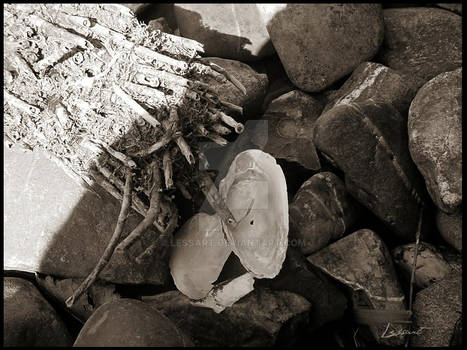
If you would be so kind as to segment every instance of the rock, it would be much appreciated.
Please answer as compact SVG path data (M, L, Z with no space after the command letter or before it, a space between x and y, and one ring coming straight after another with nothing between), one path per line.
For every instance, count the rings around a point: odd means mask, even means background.
M4 277L3 280L4 302L3 300L4 312L3 341L3 347L30 347L71 346L72 342L71 338L65 325L56 312L31 282L20 278L8 277Z
M437 247L425 242L420 242L419 245L417 257L417 267L415 271L414 282L417 288L422 289L426 288L435 283L440 281L452 271L451 267L437 248ZM403 246L396 247L391 253L393 257L394 264L401 270L406 281L409 283L412 269L415 250L415 243L411 243Z
M181 329L191 336L196 346L271 346L280 339L281 334L287 334L287 329L295 329L301 325L306 325L308 321L308 312L311 304L303 297L286 291L272 291L265 288L255 288L255 290L219 314L210 309L192 305L189 299L176 290L149 297L143 297L143 301L165 314Z
M331 242L338 240L356 220L358 217L358 209L357 205L347 192L343 183L337 176L330 172L322 172L313 176L304 183L295 195L294 200L289 208L290 218L290 225L291 235L302 241L301 250L303 254L311 254L326 246Z
M294 90L283 95L277 98L270 103L263 117L268 123L268 138L264 151L269 153L276 158L280 158L290 161L297 162L306 168L314 170L320 169L320 162L313 141L313 131L315 122L319 117L323 107L321 102L305 93L298 90Z
M450 265L451 269L455 271L462 272L463 264L462 259L462 255L452 247L440 245L438 248L442 255L445 261Z
M294 242L292 238L287 254L285 262L279 275L270 280L266 279L257 281L255 285L264 285L276 290L283 290L298 294L304 297L311 303L312 307L310 311L310 329L315 330L330 322L342 319L347 306L347 298L345 295L329 277L313 267L299 251L297 248L292 248Z
M182 36L196 40L204 44L206 55L238 60L245 61L257 60L275 53L272 45L265 25L262 20L261 9L254 4L177 4L174 5L175 16Z
M91 272L107 245L114 231L121 205L116 199L98 187L89 190L75 183L65 172L38 150L32 152L24 153L15 148L9 149L5 147L4 152L5 169L4 174L5 191L4 196L4 269L38 272L64 278L84 278ZM169 274L167 262L155 255L150 258L148 264L137 264L134 258L115 255L99 277L104 280L116 283L148 283L156 285L164 285L168 280ZM131 210L123 232L123 238L142 220L141 215ZM148 243L154 240L155 231L149 230L144 235L142 242ZM139 241L130 253L136 256L146 248Z
M449 215L445 213L438 209L436 216L436 221L438 229L441 235L445 240L447 242L458 251L462 253L462 212L460 212Z
M159 18L153 19L149 21L148 26L150 29L155 30L153 31L159 30L166 33L170 34L174 33L173 32L168 23L165 17L160 17Z
M390 254L382 240L371 230L363 229L355 232L324 248L308 257L312 265L347 286L352 292L354 308L360 308L382 310L401 311L405 310L404 295L398 282L397 277ZM385 323L370 325L370 329L378 342L387 345L403 345L404 337L381 338L384 333ZM392 325L396 328L402 329L402 326Z
M460 15L462 15L462 3L437 3L436 5L441 8L446 9Z
M111 284L96 281L73 305L69 310L74 316L78 317L80 321L85 322L97 308L107 302L120 299L121 297L115 290L115 286ZM73 294L75 290L79 287L83 279L60 279L49 276L40 276L36 274L36 280L41 290L50 295L56 300L65 308L65 300Z
M316 123L314 138L315 144L319 151L327 158L332 160L338 168L344 172L346 189L351 195L371 211L388 226L398 239L407 243L413 241L417 227L419 215L418 201L424 193L422 180L410 156L407 145L407 135L406 122L397 110L390 105L372 101L352 103L338 105L321 115Z
M380 54L380 62L391 68L409 76L409 80L413 79L418 81L416 85L420 87L426 82L441 73L453 70L462 66L462 17L443 9L423 7L401 8L387 9L383 10L385 27L384 40Z
M339 90L335 92L330 96L330 100L323 112L326 112L336 105L352 102L362 102L369 99L389 103L399 111L402 116L406 116L411 102L417 92L412 83L402 76L396 71L378 63L368 62L363 62L355 69L350 77Z
M263 99L265 95L268 84L268 80L266 74L259 74L246 64L238 61L213 57L208 57L201 60L204 62L211 62L220 66L237 79L246 89L246 95L244 94L228 80L222 83L221 83L213 79L207 82L218 92L219 99L232 103L243 108L243 117L251 117L260 112Z
M371 59L376 53L383 39L383 20L381 4L352 4L288 4L276 12L267 25L271 40L283 64L289 78L299 89L309 92L315 92L323 90L339 79L352 72L361 62Z
M453 272L443 280L417 293L415 300L413 309L414 315L414 329L419 330L419 334L411 337L410 345L420 347L445 347L452 346L452 341L457 339L462 333L462 274L458 272Z
M76 347L96 347L105 346L109 347L134 346L152 346L157 347L192 346L191 340L177 328L177 326L161 313L138 300L132 299L123 299L109 302L99 307L92 315L84 325L79 334L73 346Z
M462 68L453 71L440 74L428 82L419 90L410 107L408 121L409 147L412 158L423 176L430 195L438 208L447 213L453 213L461 208L462 200Z

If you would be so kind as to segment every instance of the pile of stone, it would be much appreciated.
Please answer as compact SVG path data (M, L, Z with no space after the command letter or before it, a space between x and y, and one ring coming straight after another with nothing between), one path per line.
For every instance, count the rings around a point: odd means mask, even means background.
M198 41L204 45L206 62L213 62L238 79L245 90L243 94L230 80L211 83L223 100L243 108L245 131L226 146L208 147L205 153L221 179L237 154L253 147L273 155L284 171L289 201L289 241L286 257L278 276L254 281L254 290L221 312L196 304L177 289L170 274L168 256L154 253L149 264L110 262L97 281L70 309L64 303L99 260L113 232L120 205L117 200L98 188L84 189L70 181L66 174L37 150L25 153L5 147L4 271L4 346L280 346L317 344L347 347L379 345L394 346L462 346L462 19L462 7L456 4L392 5L347 4L126 4L152 28ZM180 212L179 228L199 211L204 198L182 196L181 190L174 196ZM217 282L227 281L246 272L234 254L229 255ZM142 218L137 212L131 211L126 225L133 229ZM133 249L141 251L147 242L139 242Z

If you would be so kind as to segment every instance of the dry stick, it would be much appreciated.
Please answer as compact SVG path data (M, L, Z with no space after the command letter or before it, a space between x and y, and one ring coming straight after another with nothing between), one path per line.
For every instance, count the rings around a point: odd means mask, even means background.
M163 164L163 168L166 188L169 189L173 187L173 180L172 178L173 174L171 156L171 150L167 149L163 154L162 160Z
M215 185L207 172L200 172L199 177L199 184L200 188L206 197L209 203L216 212L220 217L222 221L228 225L235 225L236 221L234 217L226 205L222 200L218 191Z
M209 66L214 70L222 74L235 86L245 95L247 94L247 91L243 84L231 74L222 67L212 62L209 62Z
M234 128L235 132L239 134L243 132L244 131L244 127L242 123L237 122L235 119L221 111L218 111L217 113L222 121L229 126L233 128Z
M150 201L150 206L147 212L145 217L131 233L117 246L116 251L124 251L134 244L137 240L154 222L158 213L160 205L160 200L161 192L158 191L161 189L161 178L159 169L154 162L153 167L153 186L151 190Z
M219 123L215 123L210 126L212 130L218 134L223 135L225 135L230 134L231 130L228 128Z
M131 203L132 178L133 174L127 172L122 205L114 232L104 252L99 261L92 271L73 294L73 295L66 300L67 307L72 307L74 303L81 295L87 291L90 286L94 283L100 273L105 267L109 261L121 236L125 222L126 221Z
M419 246L421 227L422 220L424 208L424 207L423 203L420 210L420 213L417 230L416 235L415 247L414 254L413 263L412 267L410 280L409 299L409 311L412 312L413 291L413 287L415 278L415 273L417 261ZM410 339L410 334L408 334L406 340L405 347L408 347Z

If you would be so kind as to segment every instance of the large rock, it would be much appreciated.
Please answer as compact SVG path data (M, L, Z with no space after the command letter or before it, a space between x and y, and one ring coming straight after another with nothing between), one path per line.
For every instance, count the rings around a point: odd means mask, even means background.
M461 15L462 15L462 3L437 3L436 5L439 7L443 8L458 14Z
M72 307L67 310L84 323L92 314L97 308L107 302L120 299L122 297L115 290L115 285L104 283L100 281L95 281L92 286L75 301ZM65 302L76 290L84 279L61 279L50 276L41 276L36 273L36 281L43 292L56 300L64 308L66 308Z
M355 69L350 77L339 90L331 94L330 99L323 112L326 112L337 104L343 104L351 102L361 102L370 99L391 104L400 112L402 116L406 116L411 102L416 93L413 83L402 76L396 71L378 63L368 62L363 62Z
M248 65L239 61L214 57L203 58L202 62L211 62L216 64L223 68L240 82L246 88L246 94L244 94L234 85L230 81L226 80L222 83L213 79L207 82L217 91L219 99L232 103L243 108L243 115L246 117L251 117L260 112L263 99L265 95L268 84L268 79L266 74L258 74Z
M65 325L56 312L31 282L20 278L8 277L3 279L4 284L3 289L4 322L3 329L3 346L8 347L30 347L71 346L72 342L71 338Z
M460 346L457 338L462 337L462 274L458 272L453 272L443 280L417 293L413 307L414 317L414 328L419 333L411 337L410 345L415 347L437 347Z
M159 347L192 346L191 340L177 328L177 326L161 313L138 300L132 299L123 299L109 302L99 307L92 315L84 325L79 334L73 346L76 347L120 347L125 346L132 347L136 346L145 347Z
M109 194L99 188L93 188L93 192L77 184L40 150L24 153L15 148L11 149L4 147L4 269L19 270L31 272L39 272L65 278L84 278L91 272L107 245L113 233L120 209L120 203ZM138 265L133 257L127 258L115 255L100 275L101 279L117 283L147 283L161 285L167 282L169 273L165 260L159 261L158 256L152 256L148 264ZM123 232L123 238L142 220L141 215L131 210ZM154 240L154 231L148 229L143 238L143 242ZM145 248L136 243L131 254L137 255Z
M351 290L354 308L372 309L397 312L405 310L405 299L397 278L390 254L383 241L372 230L362 229L347 236L308 257L311 264L345 285ZM404 337L381 338L386 327L385 323L370 324L370 328L377 342L388 345L403 345ZM397 330L403 330L402 326L392 325Z
M196 40L204 44L205 51L208 56L213 56L244 61L248 61L260 59L274 53L274 49L270 41L269 35L263 22L262 17L261 9L254 4L177 4L174 5L175 15L180 32L182 36Z
M219 314L210 309L192 305L190 299L177 291L172 291L149 297L143 297L143 301L165 314L181 329L191 336L196 346L273 346L276 341L284 342L288 338L280 339L280 335L292 336L290 331L307 325L310 304L304 297L285 291L273 291L263 288L256 288L255 290Z
M371 59L376 53L383 39L383 20L381 4L288 4L274 14L267 25L271 40L278 54L291 81L302 90L310 92L315 92L323 90L339 79L350 73L362 62Z
M428 82L419 90L410 107L408 122L409 143L410 153L415 163L425 179L426 184L431 197L437 206L446 213L454 213L460 209L462 202L462 68L453 71L440 74Z
M447 242L458 251L462 253L462 212L460 211L456 213L448 215L440 210L437 210L436 217L436 221L437 227L441 235L444 239Z
M414 283L417 288L422 289L426 288L435 283L440 281L448 275L453 270L449 264L444 258L442 254L437 248L437 247L425 242L420 242L419 244L417 258L417 265L414 276ZM415 252L415 243L411 243L406 245L397 247L391 252L393 257L394 264L400 269L407 285L409 283L412 270Z
M302 185L296 194L289 208L290 218L290 234L300 240L301 246L301 251L305 254L310 254L326 246L331 242L338 240L356 220L358 217L358 205L347 192L343 183L337 176L329 172L322 172L313 176Z
M290 246L287 251L286 259L280 272L274 279L262 279L255 282L256 285L264 285L276 290L284 290L301 295L307 299L312 305L310 312L310 329L315 330L332 321L337 321L342 319L347 308L347 297L338 287L336 282L326 275L312 266L300 252L297 248L293 248L294 242L292 238L290 242Z
M270 103L263 117L268 123L268 136L267 143L264 148L265 152L269 153L276 158L280 158L290 161L297 162L307 169L317 170L320 169L320 162L313 141L313 131L315 122L321 114L323 107L321 102L305 93L298 90L294 90L283 95L277 98Z
M405 74L418 81L417 86L420 86L440 73L453 70L462 66L462 17L444 9L421 7L401 8L387 9L383 10L385 28L383 45L380 54L381 62L389 67Z
M379 219L383 221L398 238L407 243L413 241L417 227L419 214L418 202L423 192L423 185L421 177L412 161L408 150L406 121L393 106L369 100L365 102L342 104L336 106L327 112L321 115L316 124L314 141L319 151L338 166L345 173L345 185L350 194L375 214Z

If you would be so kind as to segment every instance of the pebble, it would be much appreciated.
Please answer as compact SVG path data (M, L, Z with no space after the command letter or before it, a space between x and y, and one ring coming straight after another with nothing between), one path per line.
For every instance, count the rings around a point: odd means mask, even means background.
M330 172L322 172L314 175L303 184L295 195L294 199L289 208L290 218L290 225L291 235L300 239L302 244L301 249L302 253L307 254L313 253L342 237L351 225L355 222L358 217L358 205L354 200L347 192L343 183L337 176Z
M272 346L277 342L285 342L290 339L291 334L287 331L308 325L308 319L310 304L304 297L287 291L273 291L266 288L255 288L255 290L231 306L220 313L216 313L209 308L194 306L189 299L178 291L171 291L153 296L143 297L144 302L165 314L181 329L191 336L196 346Z
M369 309L401 311L405 309L405 298L399 283L390 254L384 243L375 232L367 229L361 229L347 236L309 256L308 261L314 266L352 290L352 298L354 307ZM371 325L370 329L376 341L384 345L401 346L404 342L404 337L382 338L387 324L381 323ZM403 326L393 325L394 329L403 330Z
M413 310L414 314L414 329L418 330L419 334L411 338L410 345L416 347L437 347L460 346L459 341L462 342L462 272L452 272L449 276L425 289L416 294Z
M425 242L420 242L419 244L417 258L417 265L414 277L414 283L417 288L422 289L426 288L433 284L441 280L453 270L436 246ZM391 252L393 259L395 265L399 268L402 273L400 276L404 278L407 283L409 283L412 270L415 250L415 243L411 243L406 245L397 247Z
M330 99L323 112L327 111L338 104L343 104L353 102L362 102L369 99L385 102L390 104L398 110L402 116L406 117L411 102L416 93L413 83L396 71L379 63L369 62L363 62L355 69L350 77L345 82L340 89L330 95Z
M430 196L438 208L449 214L460 210L462 203L462 68L438 75L427 83L419 90L410 107L408 121L409 147L411 156L424 178Z
M272 55L274 51L265 25L262 20L261 8L254 4L183 4L175 3L174 12L181 35L188 38L196 40L204 44L206 55L245 61L254 61Z
M381 4L306 4L288 4L283 8L279 8L267 25L271 40L291 81L300 89L307 92L317 92L325 89L341 78L349 74L362 62L371 59L376 53L383 39L383 20Z
M344 172L346 189L353 197L376 215L402 243L412 242L417 228L419 213L418 201L424 198L423 180L419 174L410 156L407 144L407 130L406 121L395 108L388 104L368 100L364 102L341 104L336 106L320 116L316 123L314 137L315 145L321 153L332 160L340 170Z
M387 9L383 10L385 28L382 49L379 55L380 62L393 69L407 75L412 79L417 81L416 85L419 87L442 72L450 71L462 66L462 17L449 11L442 9L430 7L412 7L410 8L399 8Z
M132 347L136 346L147 347L151 346L158 347L192 346L191 340L177 328L177 326L161 313L138 300L132 299L120 299L122 300L111 301L100 306L85 323L73 345L75 347L120 347L125 346Z
M307 94L299 90L294 90L282 95L271 102L262 118L268 121L268 138L264 150L275 157L298 163L308 169L317 170L321 167L319 158L313 142L313 131L315 123L320 115L324 105L318 100Z
M24 279L12 277L4 277L3 295L4 299L3 303L4 309L3 346L8 347L30 347L71 346L72 342L70 335L65 325L53 308L32 283Z

